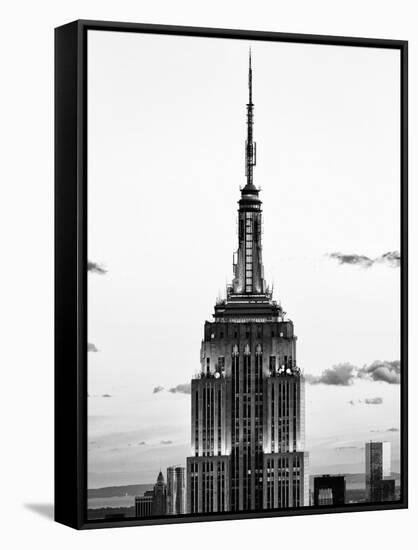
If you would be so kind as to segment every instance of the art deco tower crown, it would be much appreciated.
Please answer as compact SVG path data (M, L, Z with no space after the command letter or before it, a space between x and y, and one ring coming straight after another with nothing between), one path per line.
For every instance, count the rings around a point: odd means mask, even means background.
M215 318L232 321L245 312L249 319L253 320L262 318L269 321L280 320L284 314L279 305L272 300L272 295L265 282L262 258L262 203L259 197L260 190L254 185L254 168L256 164L256 144L253 137L254 121L254 109L252 83L252 63L250 50L249 59L248 82L249 96L247 106L247 138L245 144L245 166L246 184L241 190L238 213L238 247L233 260L233 277L232 284L227 287L226 300L220 300L215 307Z

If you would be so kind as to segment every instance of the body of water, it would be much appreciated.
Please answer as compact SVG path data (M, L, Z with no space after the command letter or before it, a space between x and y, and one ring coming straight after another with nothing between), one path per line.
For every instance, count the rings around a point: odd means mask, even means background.
M88 508L92 509L110 507L114 508L123 507L130 507L135 505L135 497L131 495L125 496L117 496L109 497L89 498L88 501Z

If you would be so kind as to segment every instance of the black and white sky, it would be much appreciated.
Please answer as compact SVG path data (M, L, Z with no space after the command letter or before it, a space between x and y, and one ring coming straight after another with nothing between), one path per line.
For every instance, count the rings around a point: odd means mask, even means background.
M266 279L294 323L298 341L298 363L306 375L306 448L310 453L311 473L362 472L365 440L376 439L392 440L393 470L398 470L400 408L399 259L400 240L399 167L399 53L391 50L162 36L88 31L88 150L89 356L89 487L152 482L160 465L184 464L190 450L190 379L199 368L199 355L204 321L211 318L215 300L232 276L232 254L236 247L236 212L240 186L244 184L244 153L248 47L253 47L256 158L255 183L261 187L264 219L263 252Z

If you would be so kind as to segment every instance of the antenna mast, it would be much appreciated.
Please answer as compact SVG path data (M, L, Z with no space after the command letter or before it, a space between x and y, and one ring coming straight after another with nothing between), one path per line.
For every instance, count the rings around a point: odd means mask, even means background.
M248 77L249 97L249 101L247 105L247 138L245 146L246 158L246 168L247 186L253 186L253 168L256 164L256 144L253 140L253 111L254 105L252 101L252 68L251 47L249 53L249 70Z

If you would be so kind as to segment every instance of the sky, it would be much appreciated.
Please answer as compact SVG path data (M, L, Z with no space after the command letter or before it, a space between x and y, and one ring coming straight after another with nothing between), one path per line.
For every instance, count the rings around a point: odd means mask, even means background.
M88 253L90 261L88 296L88 381L89 487L153 482L160 467L184 463L190 452L190 399L186 386L198 370L204 321L211 319L215 301L232 277L232 255L237 246L236 217L240 186L245 185L244 154L248 48L252 47L257 161L254 177L263 205L263 254L265 277L296 328L298 364L306 376L306 449L309 453L311 473L363 472L365 442L371 439L392 441L392 470L399 471L400 390L399 381L400 335L400 274L398 257L386 253L400 251L400 127L399 52L390 50L219 39L159 36L117 32L88 31Z

